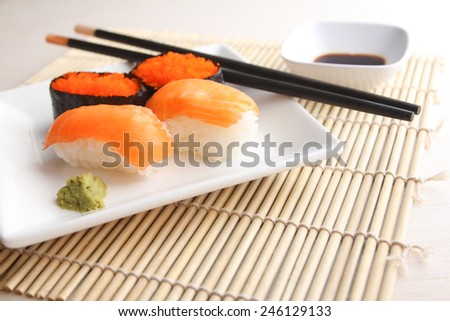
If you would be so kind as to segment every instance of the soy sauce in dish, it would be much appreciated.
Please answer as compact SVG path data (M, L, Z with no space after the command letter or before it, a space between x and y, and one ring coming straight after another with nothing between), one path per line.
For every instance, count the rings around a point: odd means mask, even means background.
M327 63L339 64L362 65L385 65L386 61L384 57L378 55L366 54L356 54L334 53L328 53L330 54L325 54L315 58L314 62Z

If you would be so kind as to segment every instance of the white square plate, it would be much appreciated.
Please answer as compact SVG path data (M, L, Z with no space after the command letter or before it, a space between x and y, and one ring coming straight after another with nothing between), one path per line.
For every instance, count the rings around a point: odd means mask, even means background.
M4 245L13 248L21 247L40 242L177 201L275 173L292 166L291 162L298 166L304 163L306 155L309 161L326 160L328 150L333 149L340 143L332 135L293 99L267 92L244 87L239 88L255 99L261 111L257 136L255 142L259 145L252 150L254 160L258 157L260 161L254 166L242 166L245 159L234 161L231 167L224 162L218 167L209 167L202 163L198 167L187 164L183 167L177 166L172 162L147 177L105 170L90 170L95 174L100 176L108 184L108 194L105 200L106 208L86 214L61 209L55 204L56 193L65 183L67 178L90 171L82 168L72 168L56 156L52 148L43 151L42 144L45 135L53 120L48 81L0 93L0 142L3 150L0 160L0 211L1 237ZM225 56L236 59L243 59L228 47L221 45L214 45L201 49L212 54ZM261 143L268 133L276 148L263 148ZM110 66L109 71L128 71L130 66L124 65ZM285 149L284 155L280 155L278 148L281 143L293 143L290 147Z

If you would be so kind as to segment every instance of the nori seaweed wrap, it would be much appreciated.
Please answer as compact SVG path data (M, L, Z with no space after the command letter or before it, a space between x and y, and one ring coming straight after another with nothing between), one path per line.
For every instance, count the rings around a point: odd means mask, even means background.
M176 80L191 78L195 78L212 80L220 83L224 83L222 69L218 63L205 58L197 56L191 53L186 54L182 54L168 51L169 52L153 57L147 59L139 63L132 69L130 73L139 78L147 88L150 91L154 92L167 83Z
M105 72L100 73L94 72L69 72L52 80L50 84L50 94L52 102L53 112L54 119L66 111L77 107L90 105L105 104L115 105L130 104L144 106L146 101L151 94L137 77L129 74Z

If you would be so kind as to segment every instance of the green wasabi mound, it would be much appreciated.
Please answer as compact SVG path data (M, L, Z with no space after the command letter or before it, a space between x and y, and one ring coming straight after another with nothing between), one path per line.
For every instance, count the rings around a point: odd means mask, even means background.
M62 187L57 193L57 199L56 201L59 207L70 210L78 211L82 213L99 209L104 207L104 198L106 195L107 186L100 177L95 176L91 173L86 173L67 179L66 186Z

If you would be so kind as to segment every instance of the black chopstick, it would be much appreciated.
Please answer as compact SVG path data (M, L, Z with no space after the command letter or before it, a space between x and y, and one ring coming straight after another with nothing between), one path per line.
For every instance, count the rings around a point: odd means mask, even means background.
M412 121L414 113L408 110L403 109L376 102L334 93L327 92L323 90L319 89L301 86L289 83L274 81L270 79L226 69L223 69L223 74L226 81L236 84L259 89L287 96L299 97L310 100L319 101L322 103L344 107L350 109L403 120Z
M222 67L224 77L227 82L268 91L284 95L318 101L324 103L348 108L364 112L376 114L383 116L409 121L413 120L414 114L412 111L388 105L378 102L327 91L320 89L303 86L296 84L279 81L238 71L224 67ZM121 58L135 62L144 60L154 56L149 54L99 44L76 39L52 35L48 35L46 39L51 43Z
M134 37L104 30L91 28L86 26L79 25L74 29L79 33L131 45L159 52L164 52L171 51L181 53L192 53L220 63L222 67L232 69L239 72L286 82L292 83L325 91L338 93L340 94L389 105L410 111L419 115L421 107L417 105L403 101L380 95L376 95L368 92L338 85L272 69L223 57L203 53L153 41Z

